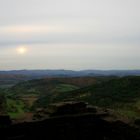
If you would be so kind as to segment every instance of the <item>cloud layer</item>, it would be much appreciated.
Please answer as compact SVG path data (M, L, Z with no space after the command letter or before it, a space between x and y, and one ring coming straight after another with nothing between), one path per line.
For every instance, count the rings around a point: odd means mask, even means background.
M140 49L139 50L140 40L140 15L139 17L140 10L139 6L140 2L139 0L94 0L53 0L49 1L43 0L26 0L22 1L16 0L8 1L10 0L0 0L0 58L1 60L0 64L2 69L49 68L83 69L95 68L96 69L139 69L140 67L139 61L140 57L139 55ZM27 55L20 58L14 51L18 46L26 45L30 50Z

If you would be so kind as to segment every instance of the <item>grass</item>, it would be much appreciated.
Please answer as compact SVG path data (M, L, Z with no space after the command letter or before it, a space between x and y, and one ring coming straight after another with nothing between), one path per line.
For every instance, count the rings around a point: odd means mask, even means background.
M25 111L24 108L25 110L25 106L23 102L19 100L9 99L7 99L7 113L12 119L22 117L24 115Z
M8 84L4 85L0 85L0 88L4 88L3 89L12 87L14 85L12 84Z
M78 89L78 87L73 85L65 84L60 84L56 87L56 91L63 92L71 91L74 90Z
M140 117L140 115L134 111L132 110L124 110L120 109L116 111L121 115L121 116L126 117L130 119L136 119Z

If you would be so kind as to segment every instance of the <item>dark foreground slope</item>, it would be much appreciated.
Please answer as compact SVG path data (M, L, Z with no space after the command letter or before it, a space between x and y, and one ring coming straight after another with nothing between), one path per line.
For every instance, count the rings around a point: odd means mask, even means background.
M5 129L1 130L0 131L1 132L0 137L4 139L21 140L25 140L29 139L36 140L42 140L42 139L46 140L50 139L51 140L55 139L72 140L78 140L83 139L88 140L86 139L103 140L129 140L127 139L135 140L139 140L140 138L140 134L138 129L131 127L128 125L118 121L114 122L109 122L102 119L98 116L96 116L92 114L87 114L85 115L61 117L60 117L49 119L47 119L43 121L31 123L25 123L13 125Z
M48 118L41 121L31 122L21 123L13 125L12 124L11 126L9 121L9 125L6 125L0 128L0 139L13 140L25 140L29 139L36 140L52 140L56 139L67 140L78 140L82 139L86 140L90 139L99 140L129 140L127 139L134 140L139 140L140 138L140 131L139 129L129 125L117 120L110 121L104 118L109 117L109 114L103 113L104 112L97 113L95 109L94 108L90 108L90 112L88 107L86 107L84 103L80 103L75 102L77 103L66 103L62 105L56 106L56 110L52 115L52 116Z

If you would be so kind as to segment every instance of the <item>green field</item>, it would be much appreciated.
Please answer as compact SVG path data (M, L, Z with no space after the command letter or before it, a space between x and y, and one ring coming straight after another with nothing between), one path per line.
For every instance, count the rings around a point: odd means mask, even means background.
M11 99L7 99L6 101L7 105L6 103L7 106L6 111L7 109L7 114L12 118L19 118L23 116L25 112L25 105L22 101L18 100Z

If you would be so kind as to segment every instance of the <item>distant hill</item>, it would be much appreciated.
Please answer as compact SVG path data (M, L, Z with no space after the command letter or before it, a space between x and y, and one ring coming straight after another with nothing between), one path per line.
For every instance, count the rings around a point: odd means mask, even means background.
M117 76L121 77L126 76L140 76L140 70L83 70L79 71L67 70L14 70L10 71L0 71L0 88L5 88L10 87L22 81L25 81L33 79L48 78L65 77L63 78L70 77L97 77L102 76L100 77L109 76Z
M20 82L32 79L31 77L23 75L17 74L8 74L4 73L6 74L0 74L0 88L5 88L10 87Z
M112 76L110 75L119 76L128 76L132 75L139 76L140 74L140 70L83 70L79 71L67 70L13 70L11 71L0 71L0 74L11 74L22 75L34 77L40 77L40 78L45 76L60 77L75 77L80 76L78 77L85 76Z

